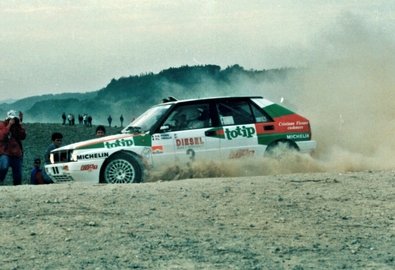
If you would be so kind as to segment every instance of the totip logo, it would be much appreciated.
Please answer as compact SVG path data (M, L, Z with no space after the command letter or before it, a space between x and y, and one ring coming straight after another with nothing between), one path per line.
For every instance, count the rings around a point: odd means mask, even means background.
M124 147L132 146L134 144L132 139L118 139L115 141L109 142L105 142L104 144L105 148L109 148Z
M255 133L256 133L254 127L250 127L242 126L243 127L237 126L236 128L232 130L227 128L225 128L225 134L227 139L230 140L234 139L240 136L242 137L251 138L252 138Z

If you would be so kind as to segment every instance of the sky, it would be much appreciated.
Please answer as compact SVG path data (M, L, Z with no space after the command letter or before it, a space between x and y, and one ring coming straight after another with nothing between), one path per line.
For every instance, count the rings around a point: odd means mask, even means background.
M237 63L246 69L263 69L308 66L314 52L319 51L332 31L345 21L357 19L389 39L393 39L395 34L395 1L381 0L330 0L231 0L227 1L205 0L194 1L190 0L51 0L1 0L0 8L0 100L14 99L51 93L80 92L94 91L103 88L113 79L152 72L156 73L164 69L186 65L216 64L224 68Z

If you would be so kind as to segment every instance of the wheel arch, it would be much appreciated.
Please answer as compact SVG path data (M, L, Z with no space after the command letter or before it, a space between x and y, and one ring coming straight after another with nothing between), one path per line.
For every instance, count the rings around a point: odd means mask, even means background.
M105 159L101 166L99 174L99 183L102 183L102 179L103 177L104 171L107 165L115 155L125 154L130 156L137 161L141 169L142 177L141 183L142 182L144 181L144 172L145 168L142 156L132 151L130 151L122 149L122 150L117 151L112 153Z
M299 147L296 142L288 139L283 138L281 139L280 139L270 142L266 148L265 153L268 153L277 147L281 144L287 145L288 147L297 151L300 151Z

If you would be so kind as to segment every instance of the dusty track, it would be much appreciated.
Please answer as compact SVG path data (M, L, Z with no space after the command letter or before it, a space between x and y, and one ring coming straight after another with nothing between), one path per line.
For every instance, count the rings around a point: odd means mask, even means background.
M297 269L395 269L395 206L394 171L367 171L343 174L333 173L290 174L274 176L199 179L126 185L100 185L58 184L43 186L22 185L17 187L9 186L0 186L0 264L2 269Z

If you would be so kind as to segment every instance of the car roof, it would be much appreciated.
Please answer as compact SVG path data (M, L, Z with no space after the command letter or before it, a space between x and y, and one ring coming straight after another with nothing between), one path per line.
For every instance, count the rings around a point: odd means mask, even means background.
M173 97L171 97L164 99L162 104L169 104L174 105L172 104L187 103L199 101L208 101L227 100L238 100L238 99L242 100L254 98L264 98L261 96L219 96L217 97L211 97L201 98L189 99L177 100Z

